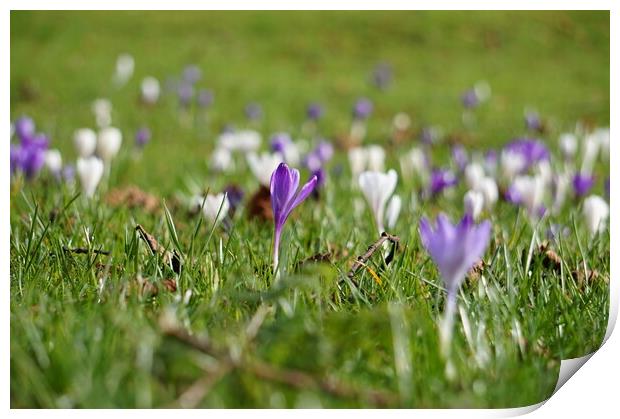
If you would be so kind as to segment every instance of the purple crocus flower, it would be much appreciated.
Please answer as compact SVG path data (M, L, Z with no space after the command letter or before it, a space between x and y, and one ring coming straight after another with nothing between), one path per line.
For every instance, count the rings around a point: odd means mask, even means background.
M202 72L200 68L196 65L189 65L183 70L183 74L182 77L184 81L188 83L193 84L197 83L201 78L202 76Z
M391 66L387 63L380 63L376 65L373 71L372 80L376 87L382 90L386 89L392 81L392 76L393 74Z
M274 247L273 254L274 272L276 272L279 262L279 248L281 235L283 227L291 212L307 198L314 189L318 180L316 176L312 176L308 182L298 191L299 181L300 175L298 169L290 169L286 163L281 163L272 174L270 184L271 201L275 225L274 234Z
M491 231L491 223L487 220L479 224L475 224L471 215L466 214L458 225L452 225L447 216L442 213L437 216L436 225L434 229L425 217L420 220L419 230L422 243L438 268L447 292L447 300L440 332L443 354L447 355L449 351L449 344L451 340L454 314L456 310L456 298L459 287L469 271L477 261L481 259L489 244Z
M477 107L480 103L480 100L474 88L471 88L466 91L462 94L461 99L462 104L465 108L470 109Z
M522 199L521 195L519 193L513 184L511 184L506 190L504 193L504 199L509 203L514 205L518 205L521 203Z
M369 99L365 98L360 98L355 102L353 109L353 117L358 120L367 119L371 114L373 110L373 103Z
M48 147L42 147L38 145L28 145L22 144L21 157L21 170L25 173L26 178L31 179L41 170L44 164L45 160L45 152Z
M142 127L136 132L135 139L136 145L140 148L144 147L150 140L151 138L151 134L150 130L146 127Z
M15 133L21 141L22 139L32 137L35 133L35 123L31 118L26 116L22 116L16 120L14 124Z
M61 172L61 174L62 178L65 183L71 183L74 181L75 177L75 167L69 164L64 166Z
M458 144L452 147L452 159L455 164L461 172L464 170L468 162L468 155L466 149L462 145Z
M253 120L257 120L261 118L263 114L263 113L262 109L260 105L256 103L250 103L246 105L245 110L245 114L248 119Z
M197 103L199 107L203 108L207 108L211 106L213 104L214 100L214 94L212 90L206 89L201 89L198 91L197 98Z
M242 201L244 196L244 192L238 185L231 184L226 187L223 192L226 194L230 206L230 210L234 212L239 205Z
M576 173L572 180L572 183L574 191L577 197L582 197L588 194L592 187L594 186L595 180L594 176L582 173Z
M307 107L306 113L309 120L317 121L319 119L323 116L324 110L322 106L318 103L310 103Z
M330 160L334 154L334 150L333 146L330 142L325 140L321 140L317 145L314 151L314 153L318 156L320 160L324 163Z
M433 169L431 173L430 186L430 191L432 195L436 195L440 193L445 189L454 186L458 183L458 179L450 170L440 169Z
M292 138L289 134L284 132L279 132L281 133L276 133L272 135L270 142L271 150L274 152L278 152L285 156L285 150L290 146L292 142Z
M10 146L10 171L11 175L15 175L16 171L22 168L23 155L22 148L21 144L15 144L11 143Z
M191 101L194 96L194 89L193 85L188 82L183 82L178 86L177 91L178 99L181 106L186 107L190 104Z
M540 131L542 127L542 123L540 117L538 113L534 111L529 111L525 113L524 117L526 128L531 131Z
M531 167L535 163L545 160L549 160L550 156L549 150L547 148L540 140L531 138L516 138L505 146L504 150L508 151L512 153L519 154L523 157L527 168Z

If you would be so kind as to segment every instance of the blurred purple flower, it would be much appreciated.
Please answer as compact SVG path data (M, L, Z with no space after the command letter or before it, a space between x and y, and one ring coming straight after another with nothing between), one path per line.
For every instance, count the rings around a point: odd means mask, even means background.
M360 120L363 119L367 119L371 114L373 110L373 103L369 99L365 98L359 98L355 103L353 109L353 117Z
M452 159L456 166L460 171L464 170L468 162L468 155L466 150L464 146L457 144L452 147Z
M15 174L17 170L23 172L27 179L31 179L41 170L45 162L45 154L49 145L49 140L47 136L43 134L34 134L29 132L28 123L23 123L26 125L21 133L19 144L11 144L10 151L10 166L11 174Z
M436 195L440 193L447 188L454 186L458 183L458 180L454 173L449 170L441 169L433 169L431 173L430 184L429 188L432 195Z
M201 78L202 76L202 72L200 68L196 65L190 65L184 68L183 72L182 77L184 81L190 84L194 84L198 82Z
M19 118L14 122L15 133L20 140L31 137L35 134L35 124L31 117L23 116Z
M608 176L604 181L604 189L608 198L610 195L610 179Z
M188 107L193 98L195 93L193 85L187 82L183 82L178 86L177 91L178 98L180 105L184 107Z
M243 190L237 185L231 184L226 187L223 192L226 194L230 207L233 213L243 200L244 194Z
M250 103L246 105L245 110L245 114L248 119L253 120L257 120L263 117L263 113L262 109L260 105L256 103Z
M327 162L332 158L334 151L333 145L329 141L321 140L317 145L314 151L323 163Z
M75 167L72 165L68 164L63 167L61 174L62 178L64 182L69 183L73 182L75 178Z
M144 147L150 140L151 138L151 134L150 130L146 127L142 127L136 132L135 139L136 145L140 148Z
M515 205L519 205L521 203L522 199L522 198L518 191L514 185L515 184L512 184L505 190L504 194L504 198L507 202Z
M307 198L314 189L318 180L316 176L312 176L308 182L298 191L299 181L300 175L298 169L290 169L286 163L281 163L272 174L270 184L271 201L274 219L274 247L273 252L274 272L277 270L279 261L279 248L281 235L283 227L291 212Z
M531 131L540 131L542 127L542 123L540 117L538 113L534 111L529 111L525 113L524 117L526 128Z
M392 68L388 63L380 63L375 66L372 75L372 80L375 86L382 90L386 89L388 87L392 80L393 75Z
M288 133L284 132L280 132L272 135L270 142L271 151L280 153L285 156L285 151L292 143L292 138Z
M468 109L471 109L476 107L480 104L480 100L474 88L471 88L463 93L461 97L461 101L463 106Z
M420 140L422 143L430 145L430 144L434 144L438 139L438 135L437 130L433 127L426 126L428 127L423 127L420 133Z
M594 176L580 173L574 175L572 181L572 185L575 193L577 197L582 197L588 194L592 187L594 186L595 180Z
M318 103L310 103L307 107L306 113L309 120L311 120L315 121L319 119L323 116L324 110L322 106Z
M197 103L199 107L203 108L207 108L211 106L213 104L214 100L214 94L212 90L208 89L201 89L198 91L197 98Z
M530 167L535 163L545 160L549 160L550 154L545 144L540 140L531 138L516 138L505 146L504 150L521 155L526 163L526 168Z

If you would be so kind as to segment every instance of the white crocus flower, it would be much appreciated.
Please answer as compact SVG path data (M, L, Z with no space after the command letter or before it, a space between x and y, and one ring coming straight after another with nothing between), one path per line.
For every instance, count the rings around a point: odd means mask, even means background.
M111 123L111 118L112 106L110 101L106 99L96 99L92 104L92 110L96 120L97 126L101 128L108 127Z
M393 119L393 126L396 131L405 131L410 128L411 124L411 119L408 114L404 113L405 112L400 112L395 115Z
M490 177L484 177L479 183L475 190L481 193L484 199L484 206L487 211L491 211L498 200L499 196L498 186L494 178Z
M116 63L115 80L119 85L124 85L132 77L134 70L135 64L133 56L129 54L122 54L118 56Z
M592 195L584 200L582 210L586 225L587 228L591 235L595 235L596 233L604 231L609 214L610 209L608 203L602 198L596 195Z
M270 186L271 176L274 171L282 161L282 157L279 153L271 154L267 152L264 152L259 155L253 153L249 153L246 158L251 171L257 179L263 186L268 187Z
M371 171L384 171L385 153L384 149L381 146L377 145L371 145L366 148L367 158L367 169Z
M56 149L50 149L45 152L44 157L44 162L45 166L50 172L56 174L61 172L62 166L62 157L60 151Z
M587 135L584 138L583 160L582 162L581 173L585 175L591 175L594 163L598 156L601 144L599 137L595 132L591 134Z
M485 173L484 168L479 164L474 162L467 165L464 171L465 182L467 186L471 189L477 189L485 177Z
M470 214L474 220L478 219L481 213L484 206L484 195L480 192L473 190L469 190L464 196L463 200L466 213Z
M516 153L506 150L501 152L500 163L503 176L508 179L512 179L526 167L527 163L524 157L520 154Z
M560 149L565 159L573 159L577 151L578 141L576 135L572 133L562 133L559 138L559 143Z
M545 188L550 187L553 179L553 172L550 164L548 160L544 160L536 163L535 170L536 174L540 177L543 183Z
M244 153L256 152L260 146L262 139L261 135L259 132L252 130L242 130L242 131L223 133L218 138L218 144L219 146L227 149L232 152L238 151Z
M78 158L77 163L77 172L84 194L89 198L93 197L97 187L104 173L104 164L102 160L94 156L84 158Z
M601 154L605 159L609 159L610 143L610 128L598 128L593 133L597 138L600 146Z
M348 151L348 157L351 169L352 175L354 182L358 177L361 172L365 170L367 163L367 154L364 148L356 147L352 148Z
M74 146L80 158L81 157L87 157L91 156L95 152L97 144L97 136L94 130L87 128L83 128L75 131L73 138Z
M401 198L397 195L393 195L388 203L386 211L386 223L388 228L391 229L395 226L399 216L401 210L402 202Z
M395 170L390 170L386 173L371 171L366 171L360 174L359 179L359 185L373 213L377 227L381 234L384 230L383 224L386 204L388 200L393 193L395 189L397 181L397 174Z
M540 207L543 201L545 188L543 179L539 176L519 176L515 178L512 186L516 191L520 198L522 203L528 210L530 214L534 214Z
M215 195L209 194L204 198L204 206L202 201L199 205L202 205L202 212L207 221L208 221L212 224L220 222L227 214L230 206L229 201L225 193L220 193Z
M400 158L401 171L404 179L411 179L417 176L424 184L428 179L428 170L426 157L421 148L413 147L412 149Z
M141 94L143 102L150 104L154 104L158 101L160 94L160 85L159 81L155 78L150 76L143 79L141 83Z
M233 165L233 161L231 152L227 149L223 147L217 147L214 151L211 157L210 165L213 170L220 172L225 172L229 170Z
M573 176L570 171L564 171L555 175L553 179L553 204L552 211L555 215L560 212L564 204L567 195L570 189Z
M100 130L97 140L97 153L99 157L103 159L106 164L109 164L114 157L118 154L122 141L122 133L118 128L112 127L107 127Z

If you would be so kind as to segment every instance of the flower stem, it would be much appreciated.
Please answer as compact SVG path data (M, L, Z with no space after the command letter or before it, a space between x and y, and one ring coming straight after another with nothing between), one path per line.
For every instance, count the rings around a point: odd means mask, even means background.
M279 277L279 249L281 234L281 229L276 228L274 231L274 237L273 260L273 271L275 275L276 273L276 279L280 278Z

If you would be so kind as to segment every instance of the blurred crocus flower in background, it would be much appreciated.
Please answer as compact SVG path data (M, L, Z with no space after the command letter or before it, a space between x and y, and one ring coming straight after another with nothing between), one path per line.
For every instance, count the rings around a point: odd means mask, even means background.
M151 139L151 132L148 127L140 127L142 128L138 129L135 135L135 143L138 148L143 148Z
M224 147L217 147L212 153L210 162L210 166L214 171L221 172L225 172L232 168L234 164L231 151Z
M560 149L565 160L572 160L575 156L578 146L578 141L576 135L572 133L562 133L559 138L559 143Z
M380 234L384 232L385 211L385 207L389 199L392 195L396 187L398 177L395 170L390 170L386 173L375 171L365 171L359 175L359 186L366 199L374 217L377 229Z
M255 153L248 153L246 157L250 169L261 185L269 187L273 173L283 160L281 155L278 153L273 154L266 152L264 152L258 155Z
M147 104L151 105L155 104L158 100L160 95L160 82L155 78L150 76L144 78L141 83L141 97L143 102Z
M26 116L22 116L15 121L13 125L15 134L21 141L25 138L29 138L35 135L36 126L32 118Z
M435 229L424 216L420 221L419 230L422 243L438 268L447 292L447 298L442 321L440 327L440 338L442 354L449 360L450 350L450 343L452 339L454 316L456 312L457 295L460 285L473 265L482 258L489 244L491 233L491 225L489 221L484 221L479 224L475 224L471 215L466 213L458 225L452 225L447 216L442 213L437 216ZM448 370L452 367L448 363L447 370L448 375L454 375Z
M94 154L97 146L97 135L94 130L87 128L82 128L75 131L73 137L73 143L77 153L79 157L88 157Z
M529 109L524 112L524 119L526 128L531 131L538 132L542 131L542 122L540 116L537 111Z
M76 167L71 164L67 164L62 168L61 173L62 180L67 184L72 186L75 180L75 168Z
M423 144L430 145L437 143L440 140L441 132L439 128L431 126L424 126L420 132L420 140Z
M118 56L116 63L114 79L115 83L120 86L126 84L133 75L135 63L132 55L125 53Z
M353 148L348 151L348 157L351 169L353 182L356 183L360 173L365 170L380 172L384 170L385 152L381 146L377 145L370 145L365 147L359 147Z
M300 158L300 154L298 148L294 142L289 134L284 132L283 132L273 134L270 141L271 151L282 155L285 162L291 165L298 165Z
M202 214L209 223L216 224L225 218L228 213L230 206L226 193L220 193L218 194L207 194L206 197L199 197L196 201L197 203L200 198L200 204L202 207Z
M522 159L524 166L522 170L524 170L543 160L549 160L550 156L549 150L547 148L540 140L531 138L518 138L508 143L504 148L504 152L509 155L520 156Z
M458 144L453 146L451 152L452 156L452 160L457 168L462 172L465 168L469 160L468 154L464 146Z
M22 172L27 179L33 179L45 165L45 159L49 144L49 139L43 134L37 134L34 122L29 117L21 117L15 123L15 131L20 143L10 145L10 169L11 175L15 175L18 171Z
M180 83L177 89L177 94L180 105L185 108L190 105L194 97L195 91L194 86L190 83L186 81Z
M197 103L199 107L203 108L207 108L211 106L213 104L214 100L214 94L212 90L208 89L201 89L198 91L197 98Z
M62 167L62 156L59 150L55 149L50 149L45 151L44 156L44 164L47 170L52 174L58 178L60 178L61 171Z
M474 220L478 219L483 209L484 205L484 195L480 192L473 190L469 190L464 196L463 200L466 213L470 215Z
M602 198L596 195L592 195L584 200L582 210L586 226L590 234L594 235L605 230L607 220L609 216L609 204Z
M357 120L364 120L368 118L372 114L373 108L373 103L369 99L365 98L359 98L355 103L353 107L353 118Z
M91 109L95 117L96 123L99 128L103 128L109 126L112 121L112 104L108 99L100 98L95 100L92 104Z
M421 148L417 147L414 147L400 157L399 161L400 163L402 176L405 181L418 178L423 185L428 181L429 175L429 165L427 156Z
M99 131L97 139L97 146L96 151L98 156L108 165L118 153L120 149L122 141L122 133L118 128L112 127L108 127Z
M573 176L572 183L573 189L577 197L582 197L588 194L595 183L595 179L592 175L577 173Z
M372 80L374 85L379 89L384 90L389 87L393 77L393 71L391 66L387 63L378 63L375 67L372 73Z
M274 274L277 270L279 265L279 249L282 230L284 225L292 211L304 201L314 189L317 181L316 177L312 176L304 186L298 191L300 175L298 170L289 168L286 163L280 163L271 176L270 181L270 187L271 201L274 218L274 237L273 260Z
M189 65L184 68L182 73L182 77L183 81L193 85L199 81L202 77L202 72L200 68L196 65Z
M252 130L246 130L234 131L228 130L219 135L217 142L219 147L223 147L232 152L248 153L257 151L261 144L262 140L261 134L259 132Z
M316 103L312 103L308 104L306 111L306 115L308 119L309 120L313 121L317 121L322 117L324 113L324 109L322 105L318 103L314 102Z
M94 156L84 158L78 158L77 165L77 171L84 195L91 199L94 195L97 187L104 173L104 164L102 160Z
M248 103L245 108L244 111L247 118L251 121L256 121L262 118L263 114L263 111L261 106L257 103Z
M532 176L524 175L516 177L507 191L507 200L512 203L524 206L527 209L530 216L536 216L543 206L543 202L545 191L545 186L541 176Z
M480 102L479 98L478 97L474 88L470 88L463 93L461 97L461 101L463 106L468 109L474 108L478 106Z
M458 183L458 179L452 171L445 169L437 169L432 169L430 180L429 191L431 195L437 195L441 193L446 189L454 186Z

